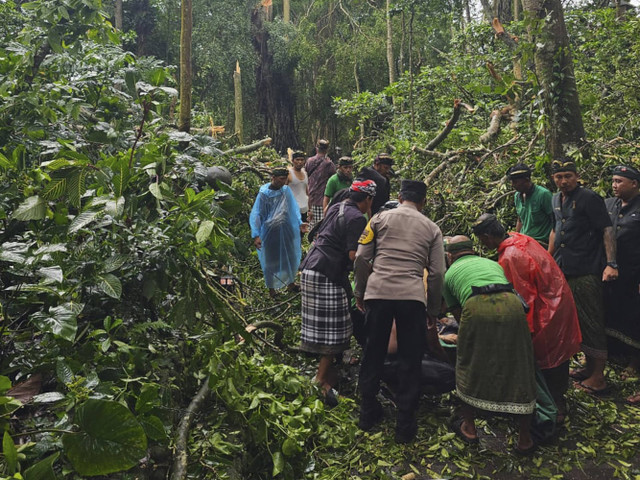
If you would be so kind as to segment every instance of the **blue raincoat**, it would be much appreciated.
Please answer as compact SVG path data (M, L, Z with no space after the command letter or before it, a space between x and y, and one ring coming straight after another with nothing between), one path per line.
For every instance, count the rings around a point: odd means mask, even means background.
M262 242L262 248L258 250L258 255L263 272L267 288L278 289L294 282L301 258L301 244L300 235L301 215L298 205L290 188L286 185L278 190L269 189L270 183L261 186L250 215L250 222L252 239L259 235Z

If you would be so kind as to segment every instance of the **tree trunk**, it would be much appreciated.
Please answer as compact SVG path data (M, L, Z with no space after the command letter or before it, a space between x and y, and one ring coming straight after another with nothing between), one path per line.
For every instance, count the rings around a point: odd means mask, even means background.
M114 10L114 14L115 28L120 31L122 31L123 25L123 0L115 0Z
M569 48L569 43L560 0L523 0L523 6L532 18L537 18L541 25L538 35L532 39L536 49L534 54L536 71L541 85L544 104L549 120L545 136L547 152L555 159L563 156L568 146L583 146L585 142L585 134L574 73L572 57Z
M243 103L242 96L241 73L239 63L237 61L236 68L233 74L234 86L235 114L235 132L238 138L239 144L243 145Z
M272 0L261 0L252 13L252 23L254 27L253 45L259 57L259 61L256 74L258 110L262 118L262 135L267 135L273 139L274 147L281 152L285 152L287 147L298 148L298 142L294 123L295 110L295 96L293 92L293 81L295 73L295 66L288 66L281 70L276 70L273 65L273 55L270 51L268 45L269 35L265 27L265 23L272 21Z
M191 108L191 100L192 62L191 53L192 31L192 0L182 0L181 7L181 24L180 47L180 108L179 123L178 127L180 131L186 132L190 132Z
M513 0L495 0L494 11L494 16L498 18L503 24L511 22L513 19Z
M283 0L283 19L284 23L290 23L290 0Z
M391 21L390 0L386 0L386 24L387 28L386 49L387 58L389 74L389 83L390 85L396 81L395 66L393 50L393 46L392 27Z

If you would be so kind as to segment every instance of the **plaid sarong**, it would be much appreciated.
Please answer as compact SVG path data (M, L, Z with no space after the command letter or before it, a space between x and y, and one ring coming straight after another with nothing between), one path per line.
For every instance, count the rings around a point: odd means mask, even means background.
M312 220L309 225L309 229L313 228L313 226L320 222L324 217L323 209L322 205L310 205L311 212L313 217Z
M575 301L582 337L581 349L585 354L598 359L607 359L607 343L605 327L602 282L596 275L585 275L583 276L568 276L567 281L570 287Z
M300 349L307 352L325 355L338 354L349 348L349 344L352 333L352 325L349 312L348 300L345 290L340 286L331 282L321 273L311 270L303 270L301 274L302 308L302 321Z

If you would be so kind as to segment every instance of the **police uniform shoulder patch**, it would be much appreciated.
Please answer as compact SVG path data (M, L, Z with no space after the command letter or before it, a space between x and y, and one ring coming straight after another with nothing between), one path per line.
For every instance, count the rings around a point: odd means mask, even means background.
M374 233L371 227L371 222L370 220L367 224L360 237L358 243L361 244L365 245L371 243L374 239L375 238Z

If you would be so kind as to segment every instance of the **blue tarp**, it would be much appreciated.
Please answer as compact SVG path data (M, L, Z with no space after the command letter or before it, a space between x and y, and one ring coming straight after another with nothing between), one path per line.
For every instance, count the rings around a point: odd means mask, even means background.
M277 289L294 282L301 258L301 248L300 233L301 217L298 205L290 188L286 185L278 190L269 189L269 183L262 186L257 196L250 215L250 222L252 239L259 235L262 242L262 248L257 251L263 272L267 288Z

